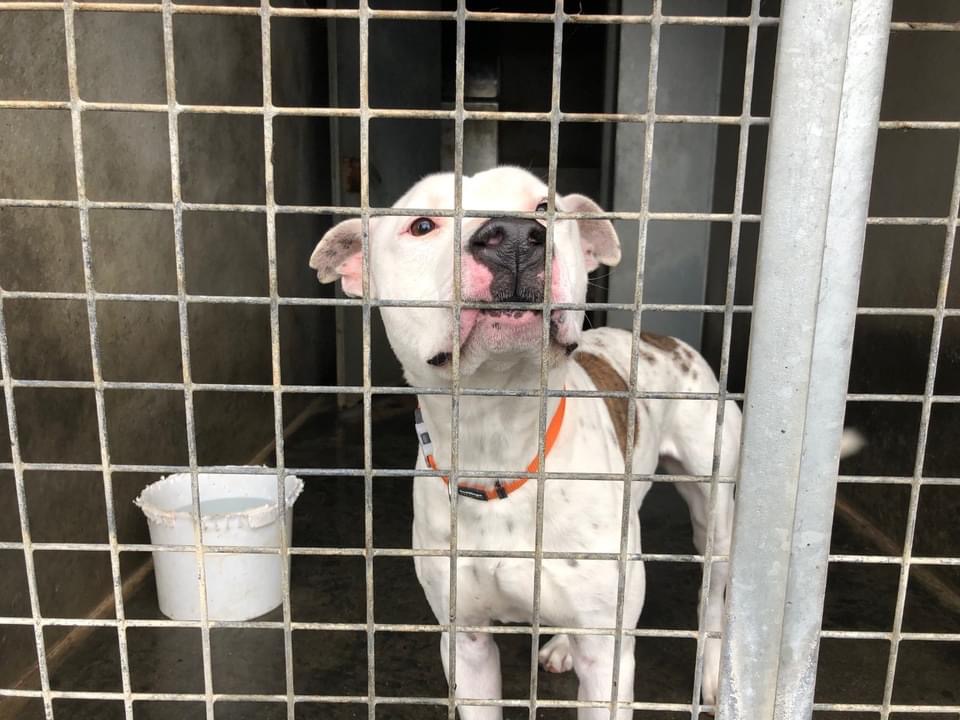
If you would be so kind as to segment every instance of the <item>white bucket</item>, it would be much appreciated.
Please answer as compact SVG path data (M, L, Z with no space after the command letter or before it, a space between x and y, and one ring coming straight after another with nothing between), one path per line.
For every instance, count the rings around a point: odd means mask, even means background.
M214 474L200 473L198 479L204 545L279 547L281 529L277 504L277 477L269 474ZM205 566L208 618L216 620L247 620L271 611L282 602L282 568L280 554L205 552ZM146 487L135 502L148 518L151 543L157 545L195 545L190 473L170 475ZM154 551L153 556L160 611L167 617L177 620L200 620L200 600L196 552ZM285 480L285 513L288 544L292 537L292 507L303 488L303 480L289 475Z

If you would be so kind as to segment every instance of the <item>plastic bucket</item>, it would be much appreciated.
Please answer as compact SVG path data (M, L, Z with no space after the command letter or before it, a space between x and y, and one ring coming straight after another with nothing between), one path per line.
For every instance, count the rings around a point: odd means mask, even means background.
M279 547L281 530L277 501L277 477L269 474L201 474L198 479L204 545ZM204 552L208 618L218 620L247 620L265 614L282 604L282 568L280 554ZM135 501L147 517L151 541L155 545L195 545L191 477L188 472L169 476L147 486ZM153 555L159 607L164 616L178 620L199 620L201 611L196 552L155 551ZM282 516L286 524L288 543L292 537L292 507L303 488L303 481L294 475L285 478L285 507Z

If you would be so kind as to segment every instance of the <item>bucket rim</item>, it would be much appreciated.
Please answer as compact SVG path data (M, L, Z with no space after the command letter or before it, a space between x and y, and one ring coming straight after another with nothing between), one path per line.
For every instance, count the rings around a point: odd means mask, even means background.
M152 503L149 496L167 486L182 483L184 478L190 480L191 472L181 472L168 475L147 485L133 501L151 522L170 526L181 520L191 521L195 516L192 505L189 509L164 509ZM231 520L245 521L250 527L259 527L270 523L278 516L278 505L276 497L266 502L243 510L200 514L203 527L207 528ZM290 510L304 488L304 479L292 474L286 474L284 478L285 492L285 510ZM270 477L270 474L237 472L225 473L198 472L198 483L204 478L219 477Z

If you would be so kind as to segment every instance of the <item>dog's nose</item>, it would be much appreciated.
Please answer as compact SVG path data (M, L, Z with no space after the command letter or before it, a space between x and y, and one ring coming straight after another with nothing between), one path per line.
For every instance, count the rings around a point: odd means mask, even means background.
M492 293L496 299L519 299L539 302L542 297L542 274L544 269L546 228L533 219L508 218L489 219L475 231L469 242L469 250L475 259L490 269L494 277Z
M502 218L496 218L487 221L475 232L470 241L472 247L487 250L493 249L497 252L511 257L515 254L521 254L530 249L540 248L539 252L543 252L546 236L546 230L544 226L532 219Z

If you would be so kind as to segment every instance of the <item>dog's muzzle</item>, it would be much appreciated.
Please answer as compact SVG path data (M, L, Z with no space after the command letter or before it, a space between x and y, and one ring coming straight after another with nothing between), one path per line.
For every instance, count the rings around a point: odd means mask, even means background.
M490 290L493 302L542 302L544 294L544 277L546 230L544 226L534 220L513 218L495 218L487 221L479 227L470 239L468 250L475 260L489 269L492 275Z

